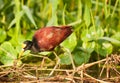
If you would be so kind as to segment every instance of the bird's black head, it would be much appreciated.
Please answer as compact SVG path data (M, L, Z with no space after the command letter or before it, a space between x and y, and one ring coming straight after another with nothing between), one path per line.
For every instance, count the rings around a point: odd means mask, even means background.
M34 37L32 41L27 40L23 42L23 47L24 51L29 50L32 52L30 53L36 53L40 52L40 49L38 45L36 40L35 39Z
M33 45L33 42L28 40L27 40L23 42L23 47L24 51L28 50L32 50L31 49Z

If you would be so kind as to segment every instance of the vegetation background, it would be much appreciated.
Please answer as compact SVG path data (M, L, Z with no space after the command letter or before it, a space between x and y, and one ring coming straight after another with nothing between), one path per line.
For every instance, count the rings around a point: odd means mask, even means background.
M72 55L72 60L73 60L76 67L79 66L84 63L87 63L99 60L104 58L114 53L120 53L120 4L120 0L0 0L0 64L3 65L9 66L13 65L15 60L18 59L20 53L22 48L21 46L24 40L31 40L33 35L36 30L42 27L47 26L72 25L74 31L70 37L66 39L62 44L61 42L61 46L63 46L63 49L56 48L57 54L60 58L60 63L63 68L71 68L71 62L72 64L71 57L68 55ZM19 64L25 64L23 63L38 65L42 63L43 56L44 57L48 57L45 62L44 65L48 67L52 67L55 63L55 59L54 55L50 52L44 52L39 54L32 54L28 51L22 55Z

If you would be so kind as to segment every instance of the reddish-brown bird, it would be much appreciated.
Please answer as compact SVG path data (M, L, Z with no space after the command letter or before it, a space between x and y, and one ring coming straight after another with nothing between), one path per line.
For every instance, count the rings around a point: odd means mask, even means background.
M25 44L24 51L28 50L32 50L30 51L37 53L35 52L46 51L51 51L52 50L62 42L72 33L72 29L71 28L73 27L69 26L49 26L51 27L47 27L41 28L35 32L34 36L33 37L32 41L30 41L28 40L23 43Z

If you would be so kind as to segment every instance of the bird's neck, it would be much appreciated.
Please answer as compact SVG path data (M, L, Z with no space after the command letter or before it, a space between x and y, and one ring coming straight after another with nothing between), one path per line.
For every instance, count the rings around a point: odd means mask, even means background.
M39 51L40 50L33 45L30 50L31 50L32 53L38 53Z
M32 46L30 50L34 53L36 53L40 52L40 48L38 47L38 43L36 39L36 38L33 37L32 43L33 42Z

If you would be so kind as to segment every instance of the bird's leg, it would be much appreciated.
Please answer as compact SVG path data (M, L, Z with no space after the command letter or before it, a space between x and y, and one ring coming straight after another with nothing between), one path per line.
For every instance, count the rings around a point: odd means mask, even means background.
M50 73L49 76L51 76L54 72L56 68L57 68L60 63L60 59L57 55L55 51L53 51L53 53L57 59L57 62L53 69Z

